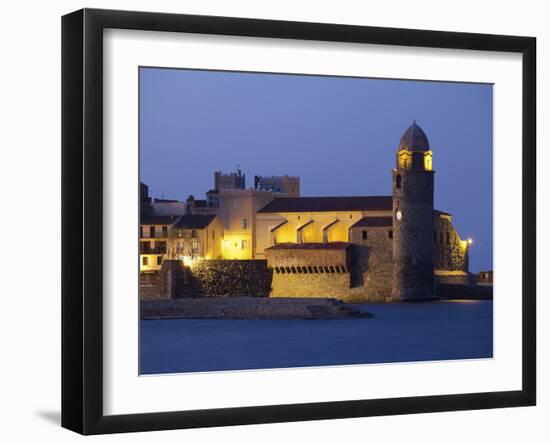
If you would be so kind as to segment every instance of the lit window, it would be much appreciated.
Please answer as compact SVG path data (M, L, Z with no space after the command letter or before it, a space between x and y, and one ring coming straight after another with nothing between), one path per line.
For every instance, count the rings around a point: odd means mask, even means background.
M197 241L193 241L191 244L191 252L194 256L195 255L199 253L199 242Z
M242 240L241 243L241 249L247 249L248 245L248 241L246 240Z
M424 156L424 169L430 171L432 170L432 158L431 153L426 153Z

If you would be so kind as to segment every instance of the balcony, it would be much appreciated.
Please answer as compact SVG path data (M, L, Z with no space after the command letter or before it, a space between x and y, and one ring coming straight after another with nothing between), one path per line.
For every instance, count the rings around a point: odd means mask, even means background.
M164 239L168 238L169 234L168 231L156 231L152 233L146 230L142 231L144 232L140 232L141 237L139 238L146 239Z
M140 247L140 254L145 255L163 255L167 253L166 250L166 248L146 248L142 247L141 249Z
M146 241L142 241L141 243L140 241L140 254L166 254L167 252L167 246L166 242L155 242L155 246L151 246L150 242Z

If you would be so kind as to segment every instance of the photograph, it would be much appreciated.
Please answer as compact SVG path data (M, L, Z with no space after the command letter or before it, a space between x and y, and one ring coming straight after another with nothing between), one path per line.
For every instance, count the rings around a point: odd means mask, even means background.
M139 65L139 226L134 226L139 257L135 275L139 282L139 375L169 374L482 359L493 359L493 83L482 83L194 69Z

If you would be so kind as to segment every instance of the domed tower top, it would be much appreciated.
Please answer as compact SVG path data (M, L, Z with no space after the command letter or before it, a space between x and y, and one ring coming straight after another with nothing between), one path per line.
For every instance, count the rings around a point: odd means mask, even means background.
M422 129L416 123L416 121L413 121L413 124L407 128L407 129L403 134L400 139L398 150L406 149L410 151L429 151L430 149L428 139L426 135Z
M397 150L396 161L396 168L402 170L417 170L432 171L432 155L427 136L414 120L412 125L408 127L401 137Z

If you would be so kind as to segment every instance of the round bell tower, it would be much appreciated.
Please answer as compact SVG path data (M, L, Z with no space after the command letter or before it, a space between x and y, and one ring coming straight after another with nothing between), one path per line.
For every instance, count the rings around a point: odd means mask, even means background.
M433 250L434 226L433 220L434 198L434 172L432 166L432 154L427 137L421 128L414 122L401 137L396 155L396 167L392 170L393 184L393 278L392 299L397 300L410 301L435 299L434 282Z

